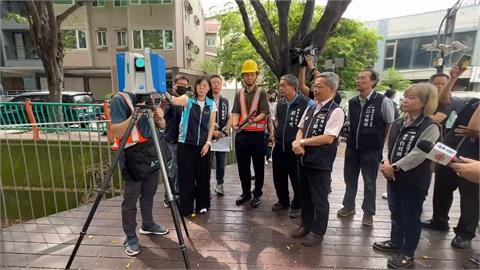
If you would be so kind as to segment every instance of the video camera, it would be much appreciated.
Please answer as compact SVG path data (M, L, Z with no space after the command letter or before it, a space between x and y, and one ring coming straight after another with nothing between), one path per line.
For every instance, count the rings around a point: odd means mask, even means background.
M141 102L150 100L163 99L165 93L167 88L166 83L166 61L161 55L154 52L149 48L145 48L143 55L138 53L122 52L116 54L117 76L119 91L135 95L137 102Z
M317 63L317 48L314 48L313 45L307 47L303 49L299 48L294 48L290 49L290 57L291 65L295 65L299 64L303 66L307 66L306 58L309 54L312 58L313 63Z

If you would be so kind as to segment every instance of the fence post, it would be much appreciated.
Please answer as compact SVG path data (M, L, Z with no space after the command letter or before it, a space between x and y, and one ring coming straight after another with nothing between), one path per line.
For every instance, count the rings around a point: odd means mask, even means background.
M34 116L32 107L32 103L30 99L26 99L25 102L26 113L30 123L32 124L33 140L39 140L40 138L39 133L39 129L36 120Z
M105 120L107 120L107 137L110 143L111 142L113 141L113 137L111 133L111 129L110 114L110 109L109 102L108 100L104 100L103 104L104 114L105 116Z

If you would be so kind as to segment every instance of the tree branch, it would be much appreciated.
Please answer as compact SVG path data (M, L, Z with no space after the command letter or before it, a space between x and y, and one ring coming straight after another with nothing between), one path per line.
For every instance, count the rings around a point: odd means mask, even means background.
M278 39L279 41L278 35L275 33L275 29L269 20L268 16L263 6L259 0L250 0L250 2L255 11L257 17L260 25L265 35L268 46L274 62L278 68L278 61L281 57L278 45Z
M303 39L307 34L307 33L310 29L310 26L312 21L315 8L315 0L307 0L305 4L304 11L300 22L296 32L293 34L290 40L290 45L292 48L299 47L300 44Z
M93 1L75 1L75 4L71 6L61 14L56 17L57 25L60 30L60 27L63 22L67 17L85 4L87 3L91 3Z
M255 49L259 54L274 73L278 73L277 70L275 63L271 57L263 47L253 33L245 6L245 3L241 0L236 0L236 2L239 8L239 10L241 14L245 30L244 33Z
M320 53L328 37L333 30L348 6L352 0L329 0L326 6L322 17L319 21L314 29L308 34L304 38L301 43L301 47L306 47L312 45L318 49Z
M286 61L289 61L289 55L288 32L288 17L291 1L277 0L276 3L278 13L279 25L279 52L283 57L279 57L279 65L280 70L284 69L282 73L288 72L288 67L291 66L286 64Z

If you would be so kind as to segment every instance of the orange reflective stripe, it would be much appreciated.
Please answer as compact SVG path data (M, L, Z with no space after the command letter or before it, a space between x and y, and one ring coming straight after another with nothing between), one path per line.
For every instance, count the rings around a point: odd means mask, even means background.
M245 94L245 88L241 89L239 94L240 102L240 107L241 113L239 121L240 123L244 121L244 119L248 118L248 115L254 111L259 109L258 108L259 98L261 93L261 89L255 87L255 95L253 99L248 112L247 111L247 106ZM248 131L264 131L267 124L266 119L264 119L260 121L259 122L246 125L243 129L243 130ZM257 111L257 115L259 112Z
M146 141L149 139L145 139L141 134L140 130L137 125L137 123L135 123L133 128L128 138L126 143L125 148L127 148L134 145L139 142L141 143ZM133 104L129 95L125 93L119 92L120 96L124 98L124 99L133 114L134 109ZM114 138L114 142L111 148L114 151L118 150L120 143L121 138Z

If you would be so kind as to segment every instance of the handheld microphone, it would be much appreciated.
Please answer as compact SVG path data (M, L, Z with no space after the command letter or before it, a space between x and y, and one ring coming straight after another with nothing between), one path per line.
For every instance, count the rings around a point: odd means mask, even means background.
M445 166L452 162L463 162L462 158L457 157L457 151L442 143L438 142L435 144L429 141L423 140L418 142L417 146L422 152L426 153L426 158L431 160L437 163Z

